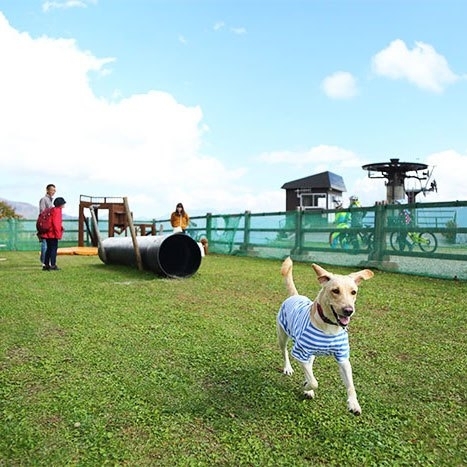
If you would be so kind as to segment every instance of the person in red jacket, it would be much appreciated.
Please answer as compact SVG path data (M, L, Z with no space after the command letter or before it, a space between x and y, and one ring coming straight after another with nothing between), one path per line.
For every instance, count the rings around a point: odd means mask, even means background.
M58 241L62 238L64 229L62 222L62 210L66 203L66 202L62 197L58 197L53 201L54 206L51 211L51 227L49 231L42 235L42 238L46 239L47 247L45 255L43 270L48 271L55 270L59 270L56 264L57 253L58 249Z

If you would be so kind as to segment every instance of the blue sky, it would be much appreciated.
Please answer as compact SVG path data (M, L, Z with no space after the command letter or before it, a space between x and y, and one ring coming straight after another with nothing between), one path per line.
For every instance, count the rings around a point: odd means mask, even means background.
M384 179L369 179L361 165L393 159L428 164L440 191L416 198L420 201L466 200L467 138L467 3L463 0L324 1L300 0L0 0L0 152L1 156L0 197L36 204L48 182L57 184L57 194L67 199L66 213L77 215L80 194L95 196L126 196L137 219L166 218L180 200L191 214L284 211L285 203L284 183L328 170L342 176L347 188L344 198L357 193L365 206L386 198Z

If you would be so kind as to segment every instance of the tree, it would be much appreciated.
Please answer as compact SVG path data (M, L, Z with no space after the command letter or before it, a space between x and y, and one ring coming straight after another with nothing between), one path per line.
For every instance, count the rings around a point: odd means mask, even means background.
M0 219L6 218L8 219L12 218L16 218L17 219L22 218L22 216L16 213L14 208L13 208L5 202L4 201L0 201Z

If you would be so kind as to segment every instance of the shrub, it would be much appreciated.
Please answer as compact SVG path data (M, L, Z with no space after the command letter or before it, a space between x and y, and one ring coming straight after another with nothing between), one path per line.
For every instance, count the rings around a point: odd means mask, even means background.
M446 232L443 232L443 236L446 238L447 242L451 244L455 244L456 242L457 228L457 224L455 220L450 220L446 222Z

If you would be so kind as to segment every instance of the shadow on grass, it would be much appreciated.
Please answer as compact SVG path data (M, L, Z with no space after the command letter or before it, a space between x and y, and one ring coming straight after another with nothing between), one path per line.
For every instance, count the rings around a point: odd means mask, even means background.
M177 383L174 384L174 391L165 391L165 395L178 393L179 398L164 401L161 409L164 414L181 413L210 422L227 418L244 422L263 422L268 420L292 417L309 416L312 411L325 409L326 404L332 403L343 416L347 415L345 389L338 375L338 368L334 361L322 362L321 371L331 371L336 374L329 377L323 377L323 384L328 387L331 396L319 392L317 399L311 400L304 397L302 390L303 374L299 365L295 363L295 374L289 377L282 373L280 352L272 345L270 354L259 355L256 359L247 353L243 357L233 357L229 361L223 357L216 361L219 356L215 349L210 349L205 357L202 365L197 364L196 369L202 368L202 374L179 376L179 378L189 378L193 380L193 389L186 392L177 390Z

